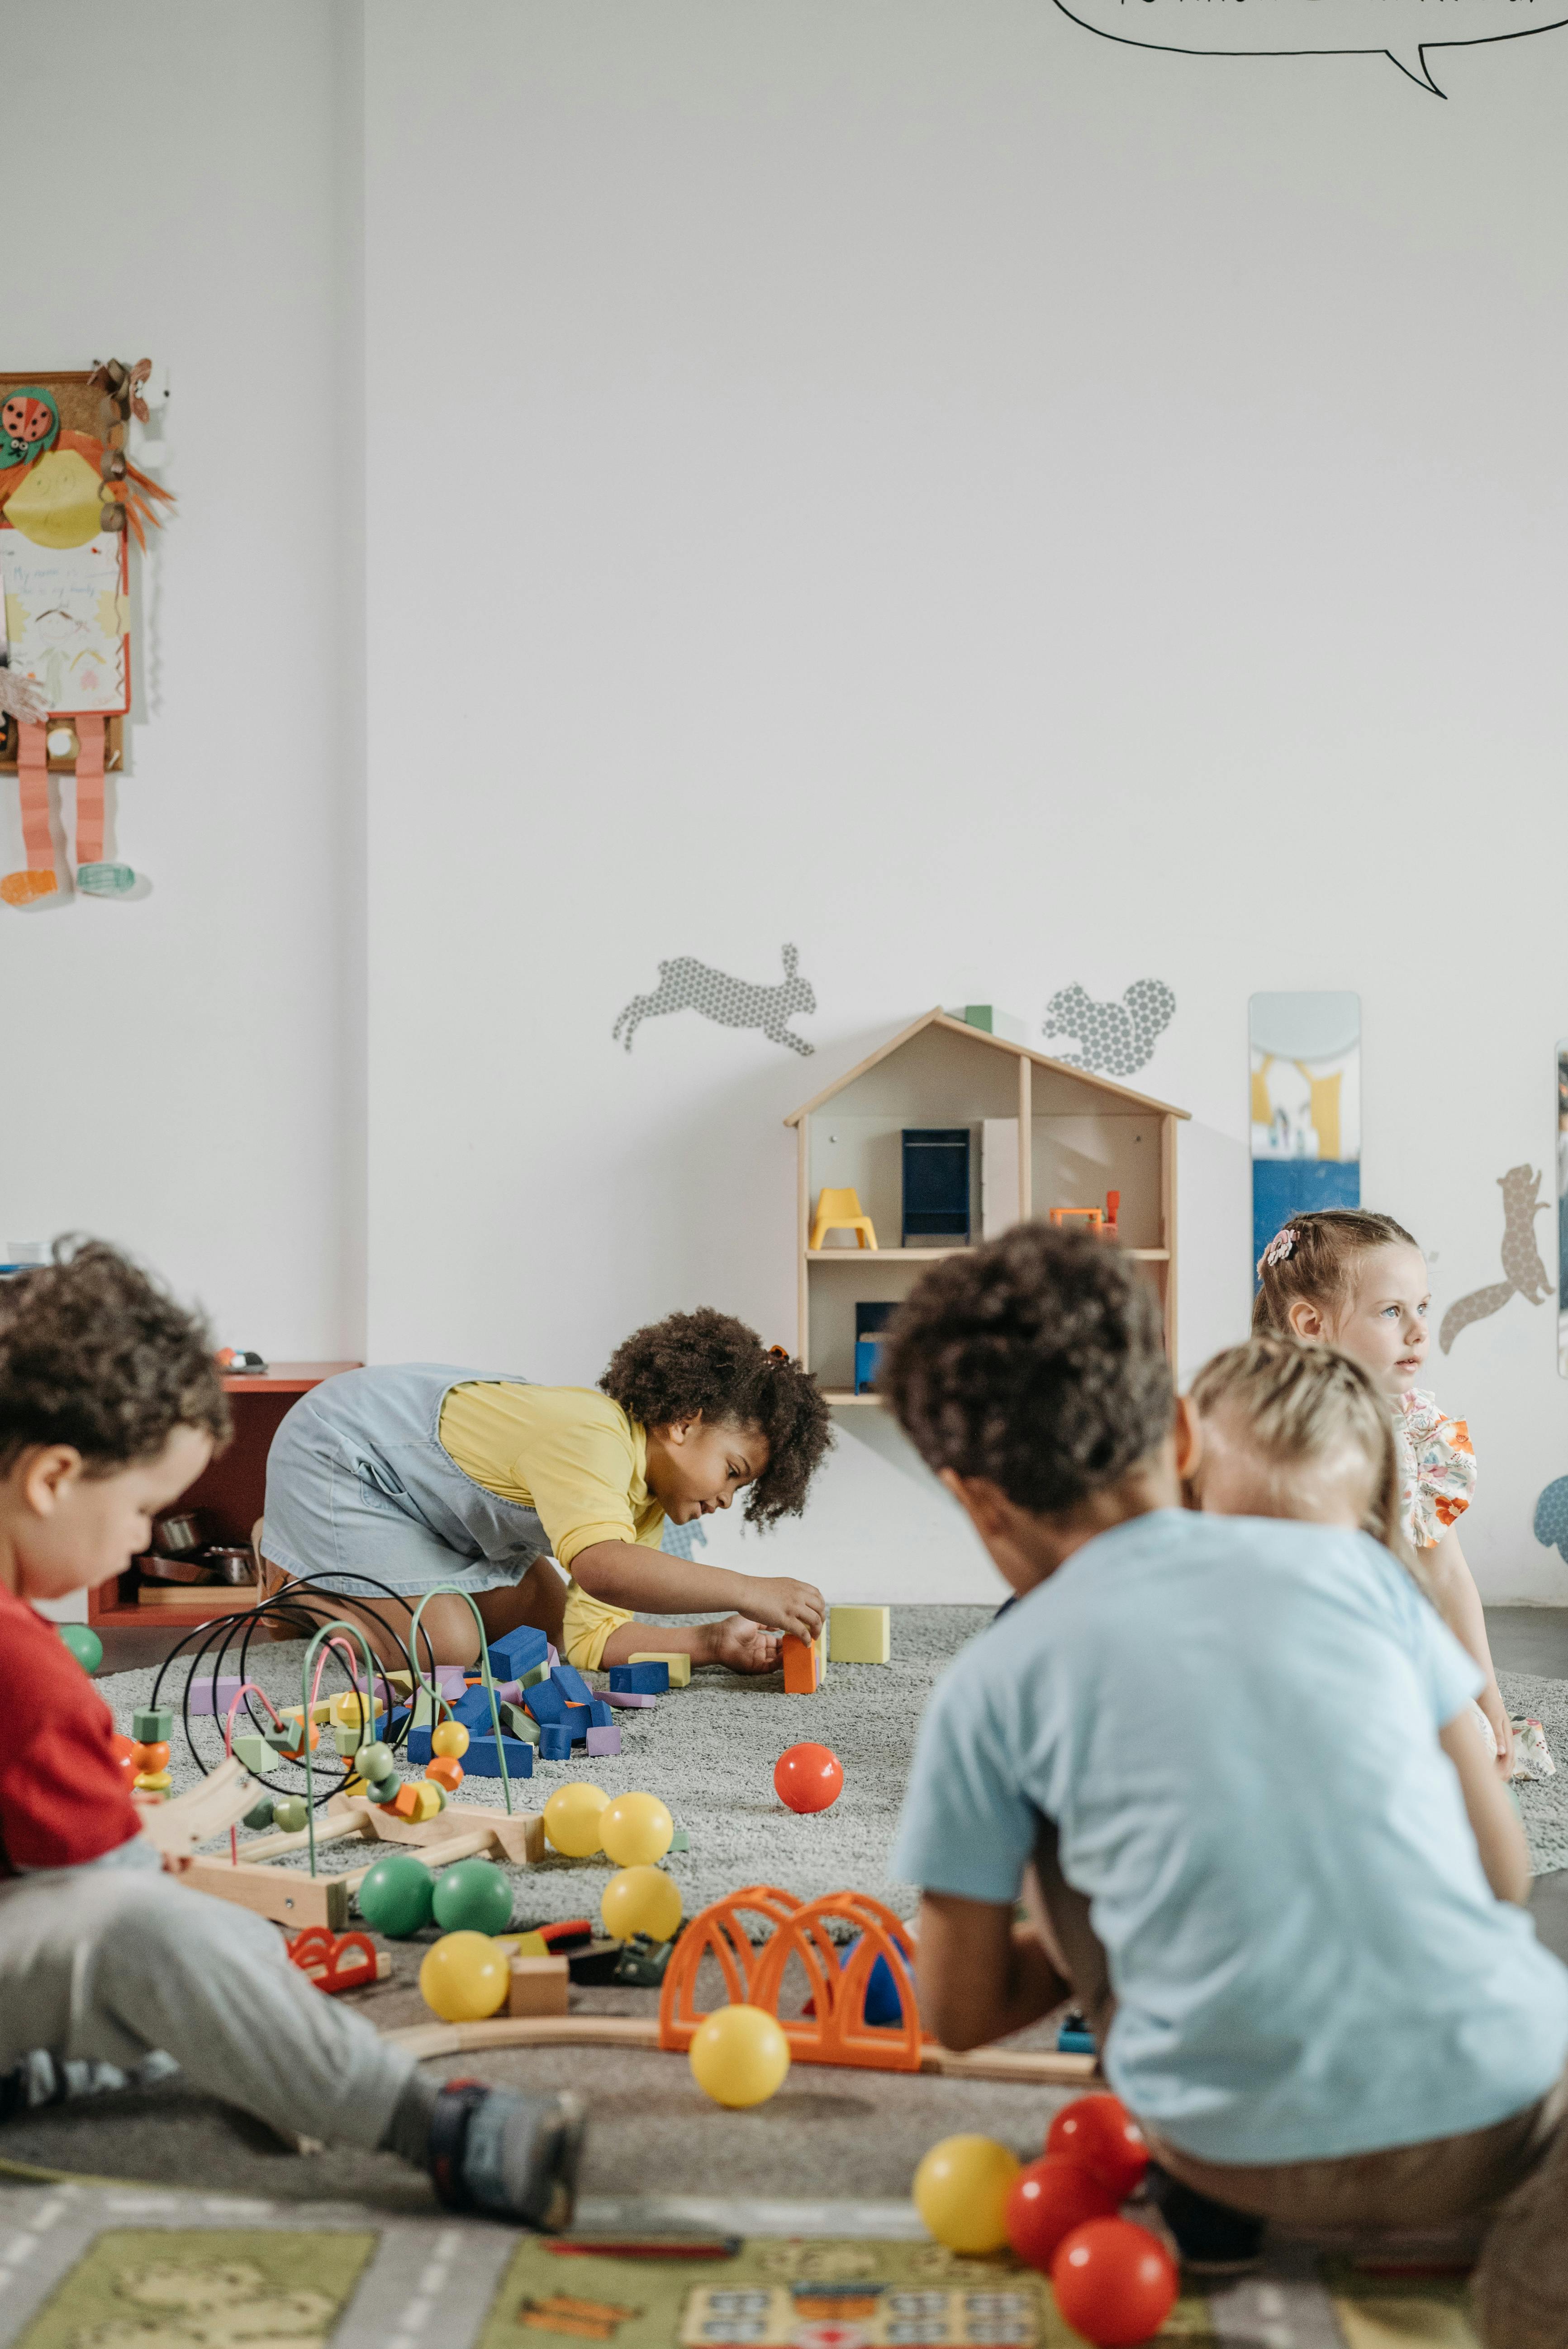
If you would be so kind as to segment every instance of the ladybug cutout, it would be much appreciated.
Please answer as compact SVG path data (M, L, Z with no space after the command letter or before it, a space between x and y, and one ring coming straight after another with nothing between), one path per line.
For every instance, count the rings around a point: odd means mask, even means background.
M11 392L0 409L0 467L31 463L52 445L59 431L59 412L54 398L39 387L23 386Z

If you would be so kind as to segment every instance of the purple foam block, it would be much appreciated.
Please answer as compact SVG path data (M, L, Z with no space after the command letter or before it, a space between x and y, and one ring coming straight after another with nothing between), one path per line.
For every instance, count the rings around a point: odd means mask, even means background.
M620 1755L622 1749L621 1730L617 1724L603 1728L590 1728L586 1734L586 1751L589 1757L600 1757Z
M495 1684L495 1694L498 1702L521 1702L523 1694L521 1681L514 1680Z
M547 1642L547 1663L552 1669L560 1662L561 1659L554 1646Z
M219 1675L215 1691L211 1675L194 1674L189 1686L189 1710L192 1715L226 1715L229 1708L238 1695L242 1683L239 1675Z
M636 1692L615 1691L605 1689L595 1692L603 1701L617 1707L655 1710L657 1701L654 1695Z
M435 1673L436 1684L442 1697L452 1700L461 1697L465 1691L467 1684L462 1667L437 1667Z

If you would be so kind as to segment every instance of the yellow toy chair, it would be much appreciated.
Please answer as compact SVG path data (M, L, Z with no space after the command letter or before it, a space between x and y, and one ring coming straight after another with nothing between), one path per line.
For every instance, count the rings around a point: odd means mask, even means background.
M830 1230L846 1228L856 1231L857 1248L877 1249L878 1243L872 1219L862 1212L856 1189L825 1187L820 1191L809 1240L809 1247L814 1251L821 1248L825 1234Z

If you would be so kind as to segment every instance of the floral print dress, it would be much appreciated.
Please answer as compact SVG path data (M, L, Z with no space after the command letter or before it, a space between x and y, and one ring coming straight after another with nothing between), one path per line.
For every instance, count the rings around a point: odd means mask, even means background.
M1447 1416L1429 1392L1412 1389L1398 1397L1396 1413L1396 1433L1401 1467L1403 1526L1407 1537L1418 1551L1434 1547L1470 1506L1477 1477L1477 1465L1466 1422Z

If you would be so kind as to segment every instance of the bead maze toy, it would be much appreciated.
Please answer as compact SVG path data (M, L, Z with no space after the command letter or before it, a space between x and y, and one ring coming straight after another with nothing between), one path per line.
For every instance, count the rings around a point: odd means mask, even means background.
M665 1965L659 2018L590 2014L498 2016L490 2020L417 2025L384 2034L420 2060L511 2045L562 2045L650 2048L686 2054L707 2015L696 2003L697 1973L706 1956L716 1961L727 1996L724 2004L758 2007L779 2022L794 2062L913 2072L978 2080L1090 2086L1098 2074L1094 2056L990 2048L964 2053L945 2050L920 2030L913 1974L913 1948L907 1930L892 1912L870 1896L849 1890L805 1902L778 1887L752 1885L698 1913L681 1934ZM879 1960L885 1961L900 1993L901 2017L894 2025L873 2026L865 2020L866 1995ZM812 1996L813 2016L780 2017L777 2007L791 1956L800 1960ZM859 1939L841 1960L830 1928L850 1928ZM757 1916L772 1930L754 1946L743 1919Z
M515 1814L493 1671L472 1595L449 1585L472 1609L480 1635L482 1689L493 1731L505 1808L446 1811L446 1790L438 1780L405 1783L397 1773L396 1755L421 1704L437 1724L454 1709L434 1678L436 1668L428 1633L423 1643L429 1671L418 1666L420 1619L431 1591L410 1610L406 1673L377 1671L364 1627L342 1619L319 1626L298 1596L309 1577L258 1608L199 1627L181 1641L160 1672L143 1725L172 1725L172 1714L158 1706L165 1675L191 1640L200 1642L184 1689L181 1721L189 1750L203 1775L232 1793L242 1763L248 1800L203 1830L200 1842L230 1826L228 1859L210 1854L184 1857L182 1881L291 1926L346 1930L348 1899L376 1863L327 1877L318 1872L318 1847L350 1837L403 1846L431 1869L494 1851L516 1864L531 1864L543 1856L542 1823L535 1816ZM259 1617L309 1633L302 1671L301 1704L283 1714L249 1675L248 1656ZM223 1722L224 1762L212 1768L192 1733L191 1685L210 1656L214 1727L219 1690L233 1686ZM280 1830L239 1843L232 1822L244 1811L258 1818L263 1790L271 1795ZM323 1675L334 1661L350 1682L335 1698L321 1696ZM266 1864L295 1850L308 1853L306 1874ZM304 1776L303 1798L273 1774L284 1765ZM230 1645L239 1648L239 1683L221 1670ZM323 1750L322 1726L331 1724L337 1752ZM355 1577L380 1595L397 1598L371 1577ZM398 1708L393 1700L399 1681L407 1685L409 1702ZM297 1826L285 1806L294 1804L304 1813ZM235 1733L242 1709L252 1727Z

